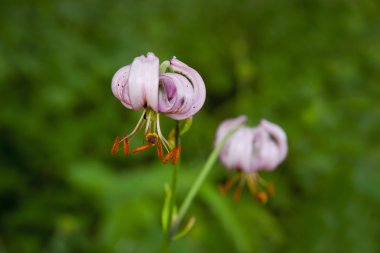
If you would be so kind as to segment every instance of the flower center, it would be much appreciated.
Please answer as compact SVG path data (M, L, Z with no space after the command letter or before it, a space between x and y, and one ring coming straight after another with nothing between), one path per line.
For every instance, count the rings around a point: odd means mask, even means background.
M250 192L259 202L264 204L267 202L268 198L274 196L274 187L272 183L268 183L255 172L247 173L240 171L228 179L224 184L220 185L219 189L223 195L227 195L230 189L237 183L236 187L233 194L233 199L238 202L243 188L246 183Z
M137 124L132 132L121 139L117 136L111 151L113 155L118 149L120 143L123 142L125 155L129 155L129 143L141 130L145 125L145 139L147 144L136 148L132 150L132 153L137 153L148 149L152 146L156 146L158 158L165 163L172 159L174 165L176 163L179 157L180 151L180 145L176 145L178 146L173 148L163 135L161 131L159 117L159 113L156 112L149 108L145 108ZM163 159L163 150L163 146L167 152L167 155Z

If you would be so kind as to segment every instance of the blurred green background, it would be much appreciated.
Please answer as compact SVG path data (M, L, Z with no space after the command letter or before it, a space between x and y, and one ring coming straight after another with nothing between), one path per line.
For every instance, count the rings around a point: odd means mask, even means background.
M0 10L0 158L0 253L49 252L157 252L162 239L160 217L164 194L164 184L170 181L171 166L162 166L153 150L126 157L121 154L111 157L110 150L116 135L123 135L132 130L141 114L126 109L113 97L110 86L112 76L119 67L131 63L134 57L152 51L163 61L175 56L200 72L206 83L207 99L202 111L196 115L192 129L182 140L183 148L178 199L179 204L212 149L216 127L223 119L243 114L248 115L252 126L262 118L276 122L287 131L289 142L289 157L275 172L260 174L266 179L275 182L277 194L266 206L259 205L245 190L240 202L219 195L218 184L230 176L220 163L216 165L190 211L197 219L195 227L188 236L172 245L171 252L380 252L380 104L380 3L376 0L331 0L309 1L297 0L237 1L223 0L165 1L77 0L59 1L32 1L2 0ZM173 125L173 121L165 119L165 134ZM133 144L141 145L139 138Z

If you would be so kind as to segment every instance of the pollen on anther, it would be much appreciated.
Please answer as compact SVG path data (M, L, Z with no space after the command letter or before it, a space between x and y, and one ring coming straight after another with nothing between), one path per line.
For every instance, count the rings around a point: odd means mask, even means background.
M118 149L120 141L120 138L117 136L115 139L113 146L111 150L111 154L114 155Z
M262 191L260 191L259 193L258 191L257 197L256 195L258 201L263 204L265 204L268 200L268 196L266 192Z
M161 160L163 155L163 152L161 143L158 141L156 141L157 153L159 160Z
M163 160L164 165L165 164L175 155L176 149L177 148L173 148L165 157Z
M181 150L180 144L178 144L176 148L174 149L176 149L175 153L173 157L172 163L174 166L177 162L179 158Z
M135 153L143 151L147 149L153 145L150 143L148 143L148 144L134 149L132 152L133 153Z

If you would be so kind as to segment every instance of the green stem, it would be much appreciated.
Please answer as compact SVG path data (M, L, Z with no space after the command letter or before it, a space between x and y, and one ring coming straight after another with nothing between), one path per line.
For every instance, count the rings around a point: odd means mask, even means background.
M177 177L178 171L179 161L177 161L176 165L173 166L173 169L171 183L170 187L171 189L171 196L169 204L169 210L168 214L166 230L164 236L161 248L161 253L167 252L169 246L171 242L171 240L173 236L171 227L172 227L173 216L175 203L176 193ZM180 145L179 125L179 121L176 121L175 136L175 146L176 148L179 143Z
M209 157L206 163L202 169L196 180L192 186L185 199L179 210L179 211L174 228L175 231L179 226L181 222L188 210L194 198L195 197L204 181L211 170L220 152L228 138L241 126L239 125L228 132L226 135L218 145L212 152Z

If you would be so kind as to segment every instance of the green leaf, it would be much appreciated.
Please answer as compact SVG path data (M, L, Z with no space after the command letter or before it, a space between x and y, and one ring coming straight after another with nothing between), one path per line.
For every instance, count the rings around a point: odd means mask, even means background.
M162 215L161 219L162 221L162 225L163 231L165 231L169 228L167 228L168 223L168 219L170 207L170 202L172 195L171 189L170 188L168 184L165 184L164 188L165 190L165 196L164 203L162 211Z
M245 231L242 225L239 221L236 215L237 213L231 210L231 208L221 197L213 188L210 184L205 184L201 192L201 197L206 201L215 215L217 219L221 222L226 231L230 236L230 238L234 241L237 252L252 252L252 248L250 243L251 237Z
M185 227L180 232L176 234L173 238L174 241L179 239L186 235L193 227L196 221L196 219L193 215L189 220Z
M184 135L191 127L192 123L192 117L186 119L184 124L183 127L180 132L180 136Z

